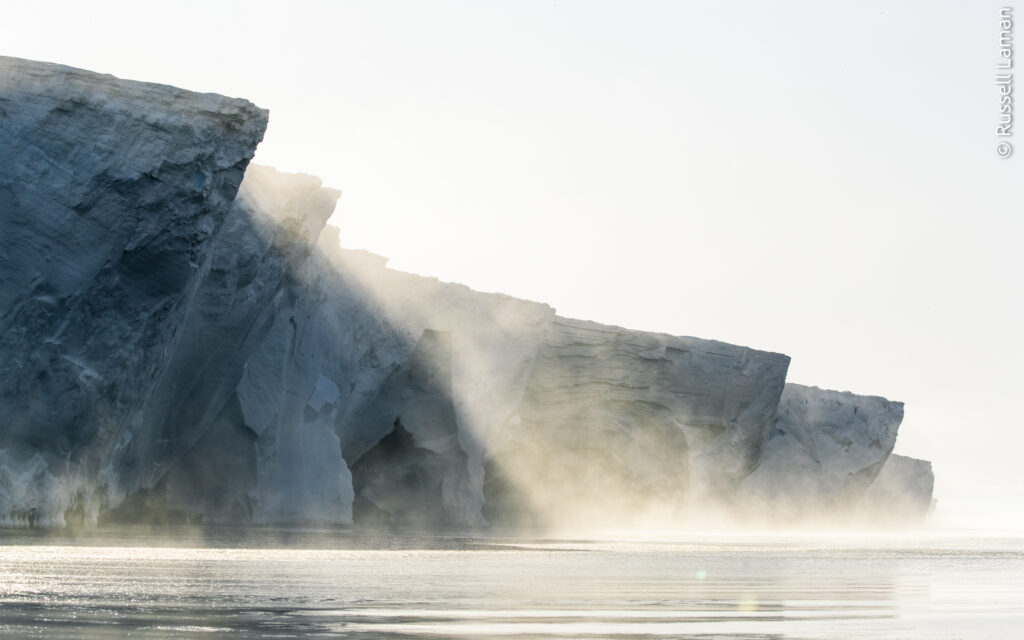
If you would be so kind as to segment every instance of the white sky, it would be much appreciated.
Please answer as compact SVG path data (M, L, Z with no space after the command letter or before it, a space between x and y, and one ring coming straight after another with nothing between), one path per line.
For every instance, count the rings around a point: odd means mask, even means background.
M271 125L255 160L288 171L311 172L345 193L333 220L342 230L342 245L386 254L397 268L549 303L565 315L644 329L723 340L792 355L791 381L904 400L907 410L896 452L934 460L941 519L993 525L1024 523L1024 432L1019 408L1024 350L1021 333L1024 129L1015 139L1021 158L996 158L998 2L925 2L523 2L45 2L7 3L0 26L0 54L53 61L125 77L244 97L271 110Z

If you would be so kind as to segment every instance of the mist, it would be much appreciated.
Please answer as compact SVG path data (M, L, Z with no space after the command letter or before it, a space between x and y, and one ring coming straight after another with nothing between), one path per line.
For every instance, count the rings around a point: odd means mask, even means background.
M590 536L611 532L800 529L860 529L920 526L931 507L931 467L903 469L873 492L875 479L886 467L904 410L900 402L785 384L789 357L714 341L637 331L565 318L549 306L390 269L386 258L338 247L339 230L327 226L309 260L288 279L298 305L278 316L274 326L293 326L286 367L306 372L278 377L296 399L315 398L325 384L335 391L327 424L336 432L351 492L352 522L359 528ZM277 414L278 436L319 419L307 407L302 415ZM325 350L326 359L306 361L304 343ZM267 488L291 496L286 473ZM801 456L814 458L814 467L790 468ZM273 455L260 454L260 468L273 468ZM779 436L789 431L799 440L795 446ZM302 297L316 302L305 313Z
M1001 161L991 151L996 104L991 79L998 52L997 3L938 8L926 3L836 6L648 3L638 12L613 3L525 3L496 7L446 3L427 8L403 3L302 3L297 9L224 3L202 9L204 20L114 3L100 17L89 7L61 3L16 7L2 29L6 53L251 98L273 110L272 125L256 160L289 171L311 172L347 192L334 218L345 246L389 256L397 268L551 304L564 316L682 335L710 337L792 355L791 380L899 399L908 407L896 452L933 460L937 474L937 521L964 526L1018 527L1023 493L1013 454L1024 445L1013 405L1022 309L1014 277L1022 268L1012 239L1019 236L1022 193L1015 160ZM178 33L191 33L204 47L180 51ZM129 28L146 21L168 26L156 32Z
M0 508L0 633L21 637L489 637L1017 639L1024 622L1024 484L1016 466L1024 438L1015 404L1021 357L1021 183L1013 135L1000 135L1013 85L993 76L1012 71L1014 10L988 1L943 6L922 2L695 2L391 0L139 3L45 1L8 7L0 27Z

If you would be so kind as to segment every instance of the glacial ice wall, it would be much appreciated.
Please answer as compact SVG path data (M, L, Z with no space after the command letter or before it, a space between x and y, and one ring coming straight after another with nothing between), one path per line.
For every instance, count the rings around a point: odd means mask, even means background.
M249 495L256 478L257 441L275 415L263 405L253 412L251 398L237 395L237 388L254 353L276 336L272 335L279 308L288 306L287 286L314 251L316 241L341 192L323 187L319 178L298 174L286 174L255 165L249 167L227 219L214 241L213 260L191 303L176 347L164 372L136 421L136 434L114 460L121 489L138 493L113 516L130 520L155 513L194 514L209 522L230 522L252 518L255 497ZM321 436L338 442L328 424ZM317 503L321 513L329 513L324 504ZM251 408L246 421L244 408Z
M0 58L0 441L0 525L45 526L99 522L176 522L357 525L446 529L487 526L589 527L703 522L710 512L775 519L806 518L840 507L878 514L906 499L920 516L931 495L930 464L891 456L903 405L883 399L786 384L787 356L709 340L636 331L557 316L550 306L389 269L381 256L339 248L340 230L325 224L340 194L312 177L247 165L267 123L267 113L242 100L117 79L49 64Z
M384 260L367 253L339 249L336 232L328 226L318 252L288 286L287 304L281 306L273 332L250 360L238 391L248 415L276 415L280 425L304 425L311 415L304 403L320 378L339 389L333 430L338 436L342 464L350 467L401 423L411 438L424 448L462 467L448 470L439 520L454 525L482 525L483 461L488 441L498 435L503 421L518 406L543 328L554 314L548 306L499 295L477 293L466 287L387 269ZM276 404L270 410L253 406L262 388L302 402ZM272 452L260 457L264 464L279 465ZM297 470L281 470L281 478L293 477ZM272 491L280 492L284 484L272 483ZM353 486L348 492L361 493L362 486ZM351 517L339 514L335 520L341 522ZM348 498L347 511L350 515L352 497Z
M758 514L783 522L800 519L832 519L843 513L852 515L863 494L875 479L892 452L903 415L903 404L878 397L864 396L788 383L785 387L757 468L744 479L739 493L749 515Z
M757 465L761 445L783 389L789 357L708 340L634 331L556 316L542 344L522 404L505 426L505 443L491 454L487 516L495 521L526 519L538 526L586 527L608 522L612 513L635 520L661 521L682 518L693 505L709 506L728 500L740 480Z
M924 519L933 509L935 502L932 498L935 478L930 462L905 456L893 454L885 462L875 479L865 492L859 506L858 514L860 521L894 525L914 524Z
M94 518L104 491L118 481L109 464L115 452L131 439L133 416L144 407L167 364L188 312L188 305L209 265L211 242L221 226L267 123L267 113L244 100L119 79L57 65L0 57L0 413L3 417L0 445L9 466L4 478L32 479L31 499L8 479L0 489L0 521L59 525L74 501L86 501Z

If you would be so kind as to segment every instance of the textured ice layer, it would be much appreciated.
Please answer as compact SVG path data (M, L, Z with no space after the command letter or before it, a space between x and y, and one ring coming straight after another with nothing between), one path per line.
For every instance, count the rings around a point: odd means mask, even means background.
M325 225L340 194L313 177L247 165L267 123L267 113L245 101L124 80L48 64L0 57L0 492L0 526L59 526L69 522L201 522L411 526L449 529L487 525L598 526L689 521L738 507L786 520L857 505L866 489L875 509L908 498L918 516L931 495L930 470L890 456L903 406L887 400L784 384L789 357L716 341L649 333L559 317L550 306L388 269L384 257L339 248L339 230Z
M93 518L119 479L111 464L117 453L144 424L132 425L133 416L143 408L170 359L197 288L208 269L212 246L267 123L267 113L244 100L130 81L51 64L0 57L0 417L0 450L24 473L45 479L28 493L8 484L0 493L0 520L28 512L35 522L60 523L74 503L86 504L87 517ZM8 471L0 481L7 484L14 475Z
M760 464L743 482L740 494L751 511L781 521L797 518L834 518L837 513L851 513L864 492L876 477L892 451L903 416L903 404L883 398L822 389L789 383L785 387L771 431L763 449Z

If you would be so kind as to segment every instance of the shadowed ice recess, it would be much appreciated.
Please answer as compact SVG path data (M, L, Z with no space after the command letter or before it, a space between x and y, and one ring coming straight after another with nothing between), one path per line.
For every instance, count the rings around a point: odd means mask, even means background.
M268 113L243 100L124 80L51 64L0 57L0 478L0 525L23 527L151 523L365 526L378 529L579 531L733 527L852 526L919 523L931 508L931 463L892 455L904 405L886 399L787 383L788 356L710 340L636 331L559 316L548 306L389 269L381 256L339 248L344 231L325 225L340 195L315 178L248 164L267 125ZM502 620L470 606L481 633L501 633ZM634 624L611 605L602 625ZM430 607L421 607L423 625L439 624ZM755 624L747 615L732 614L736 625Z

